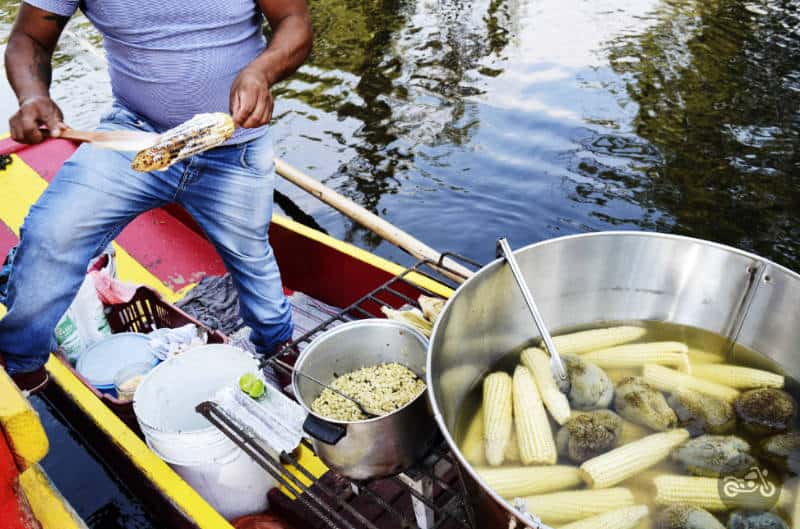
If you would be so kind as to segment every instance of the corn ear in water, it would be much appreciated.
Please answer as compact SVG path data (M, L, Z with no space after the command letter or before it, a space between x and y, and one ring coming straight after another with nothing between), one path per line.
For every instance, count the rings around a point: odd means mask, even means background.
M637 340L646 334L646 329L633 326L616 326L618 327L603 328L577 332L553 337L553 341L560 354L577 354L611 347Z
M559 525L583 519L626 507L630 507L636 504L633 494L628 488L610 488L608 489L595 489L559 492L539 495L530 495L525 498L527 510L541 518L546 523L550 525Z
M504 462L520 463L522 461L520 451L519 445L517 439L517 434L515 429L516 428L512 426L511 436L506 446L504 454Z
M466 460L475 466L485 465L484 446L483 440L484 434L483 413L483 409L479 408L475 415L471 419L464 435L461 446L461 450Z
M432 332L432 323L424 318L421 312L415 308L404 310L396 310L382 305L381 311L388 319L398 321L404 322L411 325L423 333L426 337L430 337Z
M649 508L644 505L635 505L630 507L626 507L581 520L565 525L559 527L558 529L631 529L637 526L643 518L649 515Z
M578 468L566 465L553 465L551 466L505 466L497 468L481 467L476 468L477 473L485 480L488 486L500 495L507 499L523 496L528 496L577 487L583 482Z
M737 509L760 510L768 510L774 506L777 500L778 505L785 506L790 499L788 491L780 487L773 488L773 494L746 494L728 495L723 499L720 492L720 482L718 478L700 477L694 477L679 475L663 474L654 478L653 483L655 487L655 502L661 505L684 504L705 509L712 512L717 512Z
M198 114L180 125L161 134L156 144L137 153L130 166L136 171L145 172L156 170L163 170L183 159L215 147L223 143L233 135L235 127L232 117L224 112Z
M512 429L512 378L505 372L495 372L485 378L483 384L483 401L485 454L487 462L492 466L499 466L504 460L506 447L511 437Z
M686 429L674 429L666 432L656 433L622 446L584 462L581 466L582 476L589 487L594 488L607 488L622 482L631 477L657 464L668 457L672 449L689 439L690 435Z
M513 412L521 460L525 464L555 464L558 456L556 447L546 411L537 387L530 372L526 367L520 365L515 368L513 379Z
M696 377L737 389L748 389L765 387L782 388L785 384L785 380L784 376L772 372L740 366L709 364L695 366L693 373Z
M543 350L536 348L528 348L521 353L521 361L524 366L528 368L535 378L537 388L545 406L558 424L563 425L570 417L571 412L569 402L565 394L561 392L556 383L550 367L550 362L549 357Z

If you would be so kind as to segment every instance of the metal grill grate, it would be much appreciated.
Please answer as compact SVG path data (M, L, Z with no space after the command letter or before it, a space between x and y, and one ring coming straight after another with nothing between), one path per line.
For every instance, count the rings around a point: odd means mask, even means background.
M205 402L196 409L251 457L281 485L298 493L296 502L289 502L299 523L306 527L357 529L407 528L412 529L477 529L465 498L464 486L460 471L445 442L440 438L428 455L414 467L399 475L384 479L365 482L352 481L330 470L318 479L290 453L276 454L262 443L251 437L214 402ZM446 256L477 268L481 264L452 253L445 253L438 262L420 261L342 310L296 340L286 345L278 356L262 361L262 368L269 367L291 376L293 358L321 332L346 321L380 316L380 306L395 308L404 305L419 307L414 295L436 295L409 280L418 274L453 288L458 286L441 271L456 275L441 264ZM305 509L297 509L298 500ZM286 468L294 470L294 474L287 472Z

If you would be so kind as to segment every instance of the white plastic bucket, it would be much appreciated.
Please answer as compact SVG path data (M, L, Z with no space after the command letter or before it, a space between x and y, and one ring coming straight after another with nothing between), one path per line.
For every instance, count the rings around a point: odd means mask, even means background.
M151 371L136 390L133 406L139 424L151 449L163 459L223 516L228 519L266 510L268 506L267 491L276 485L275 481L246 454L195 410L197 404L209 399L222 387L237 383L241 374L257 371L257 361L240 349L226 345L207 345L192 349L162 363Z

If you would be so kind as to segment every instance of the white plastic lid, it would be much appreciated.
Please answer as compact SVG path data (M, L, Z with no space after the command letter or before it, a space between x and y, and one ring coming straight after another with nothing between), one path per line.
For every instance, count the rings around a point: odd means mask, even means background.
M149 339L146 335L138 333L121 333L107 337L87 348L79 358L77 364L77 371L91 384L100 390L114 387L114 378L118 371L132 364L139 363L156 363L156 359L149 346Z

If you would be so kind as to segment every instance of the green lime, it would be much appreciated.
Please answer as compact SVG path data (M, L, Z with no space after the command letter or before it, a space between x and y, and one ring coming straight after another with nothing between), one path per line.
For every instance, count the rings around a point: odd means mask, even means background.
M239 380L239 385L240 389L254 399L261 397L265 391L265 384L252 373L245 373Z

